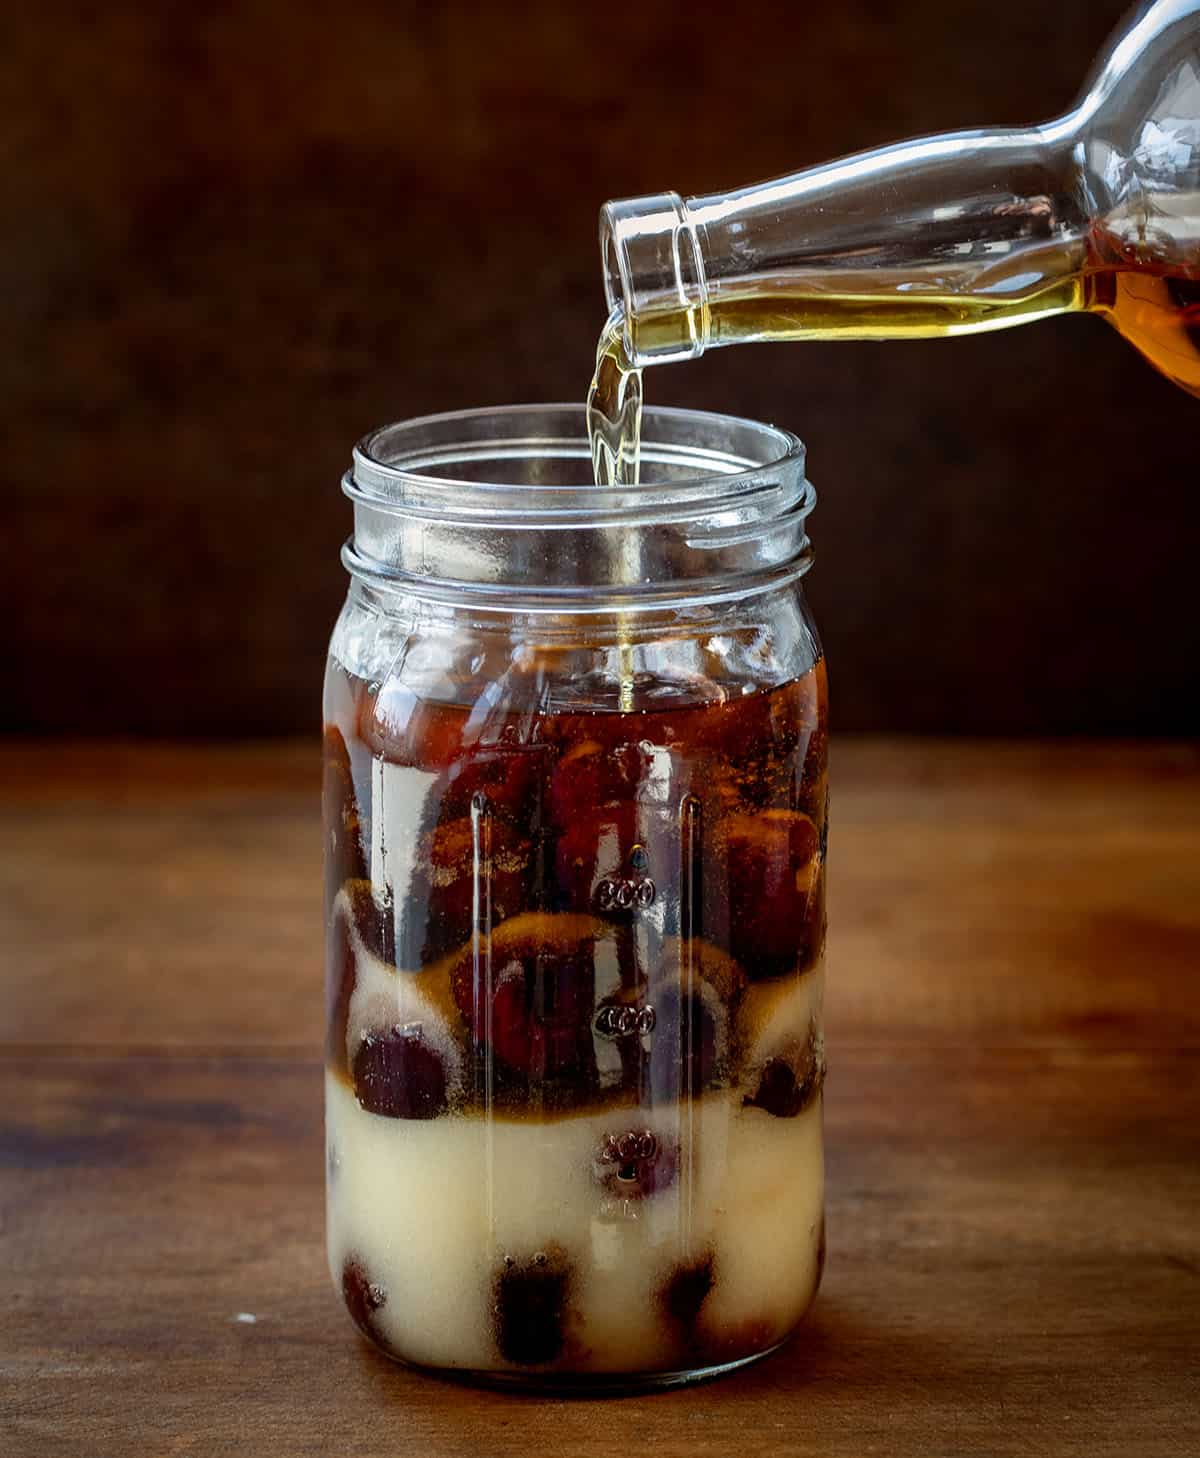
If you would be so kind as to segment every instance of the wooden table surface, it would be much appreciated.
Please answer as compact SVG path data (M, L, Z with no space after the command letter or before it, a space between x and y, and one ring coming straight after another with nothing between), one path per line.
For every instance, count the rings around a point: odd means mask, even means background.
M322 1249L318 771L315 745L138 748L6 745L0 759L0 1455L111 1455L629 1455L1118 1455L1200 1455L1200 752L1190 747L843 742L834 748L828 1027L829 1258L821 1296L803 1333L776 1356L719 1383L657 1395L589 1401L505 1396L410 1374L374 1354L353 1332L329 1283Z

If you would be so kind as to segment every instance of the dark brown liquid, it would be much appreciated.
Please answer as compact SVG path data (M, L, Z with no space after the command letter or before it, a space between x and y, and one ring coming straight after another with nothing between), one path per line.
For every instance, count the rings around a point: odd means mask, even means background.
M736 1023L759 989L784 986L815 964L823 944L826 720L824 666L820 663L803 677L770 690L636 712L490 712L426 701L396 687L374 688L334 668L325 746L327 905L330 929L328 1059L366 1107L392 1117L433 1118L454 1102L441 1057L419 1028L375 1028L348 1049L347 1020L359 956L369 952L423 989L444 1017L467 1071L461 1101L512 1115L547 1117L599 1103L658 1105L741 1079ZM787 1117L810 1101L819 1054L797 1047L792 1065L756 1071L745 1097ZM637 1150L627 1159L629 1179L639 1179ZM387 868L404 863L403 885Z

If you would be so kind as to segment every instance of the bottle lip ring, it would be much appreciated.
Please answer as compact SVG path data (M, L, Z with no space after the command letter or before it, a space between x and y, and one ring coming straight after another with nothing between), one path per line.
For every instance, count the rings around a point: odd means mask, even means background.
M709 297L704 255L688 203L675 191L607 201L599 213L599 239L604 290L609 316L619 310L623 319L622 339L628 360L636 366L684 361L701 356L709 344ZM652 315L668 318L675 330L650 342L639 336L639 322Z
M612 203L605 203L601 209L599 217L599 239L602 262L602 276L607 312L610 317L616 310L620 310L625 321L625 344L627 354L631 348L628 320L631 309L631 285L627 256L618 243Z

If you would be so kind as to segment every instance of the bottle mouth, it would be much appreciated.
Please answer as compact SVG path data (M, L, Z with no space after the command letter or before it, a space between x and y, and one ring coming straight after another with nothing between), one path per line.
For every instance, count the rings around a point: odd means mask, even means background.
M745 592L748 579L792 577L807 569L811 556L804 523L816 496L804 473L805 447L791 432L733 416L652 406L643 414L642 484L600 488L591 483L591 456L584 409L578 403L480 409L430 416L386 426L360 440L342 486L354 505L354 534L342 557L354 577L445 601L468 595L504 609L610 611L616 598L657 606L674 597Z
M619 308L624 320L623 343L630 363L639 366L688 360L702 355L709 342L708 288L699 240L686 203L676 192L606 202L600 211L599 236L605 294L609 314Z

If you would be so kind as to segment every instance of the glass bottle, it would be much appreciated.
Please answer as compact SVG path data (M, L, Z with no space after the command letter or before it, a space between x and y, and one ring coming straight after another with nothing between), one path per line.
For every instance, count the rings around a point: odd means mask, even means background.
M674 1383L760 1357L790 1334L814 1296L823 1260L822 1042L826 713L824 660L799 582L811 559L804 522L814 501L799 440L783 431L725 416L647 409L638 488L595 487L582 408L531 406L434 416L377 431L360 444L345 483L356 521L344 558L353 583L332 638L325 693L328 1248L331 1274L357 1326L387 1354L410 1363L509 1383L593 1387Z
M608 307L624 312L624 350L633 366L695 357L711 346L766 340L921 338L1007 327L1070 311L1091 311L1108 320L1170 379L1200 394L1200 0L1158 0L1140 9L1096 66L1079 102L1057 120L1029 129L964 131L893 145L731 193L681 199L675 192L607 203L601 212L601 246Z

